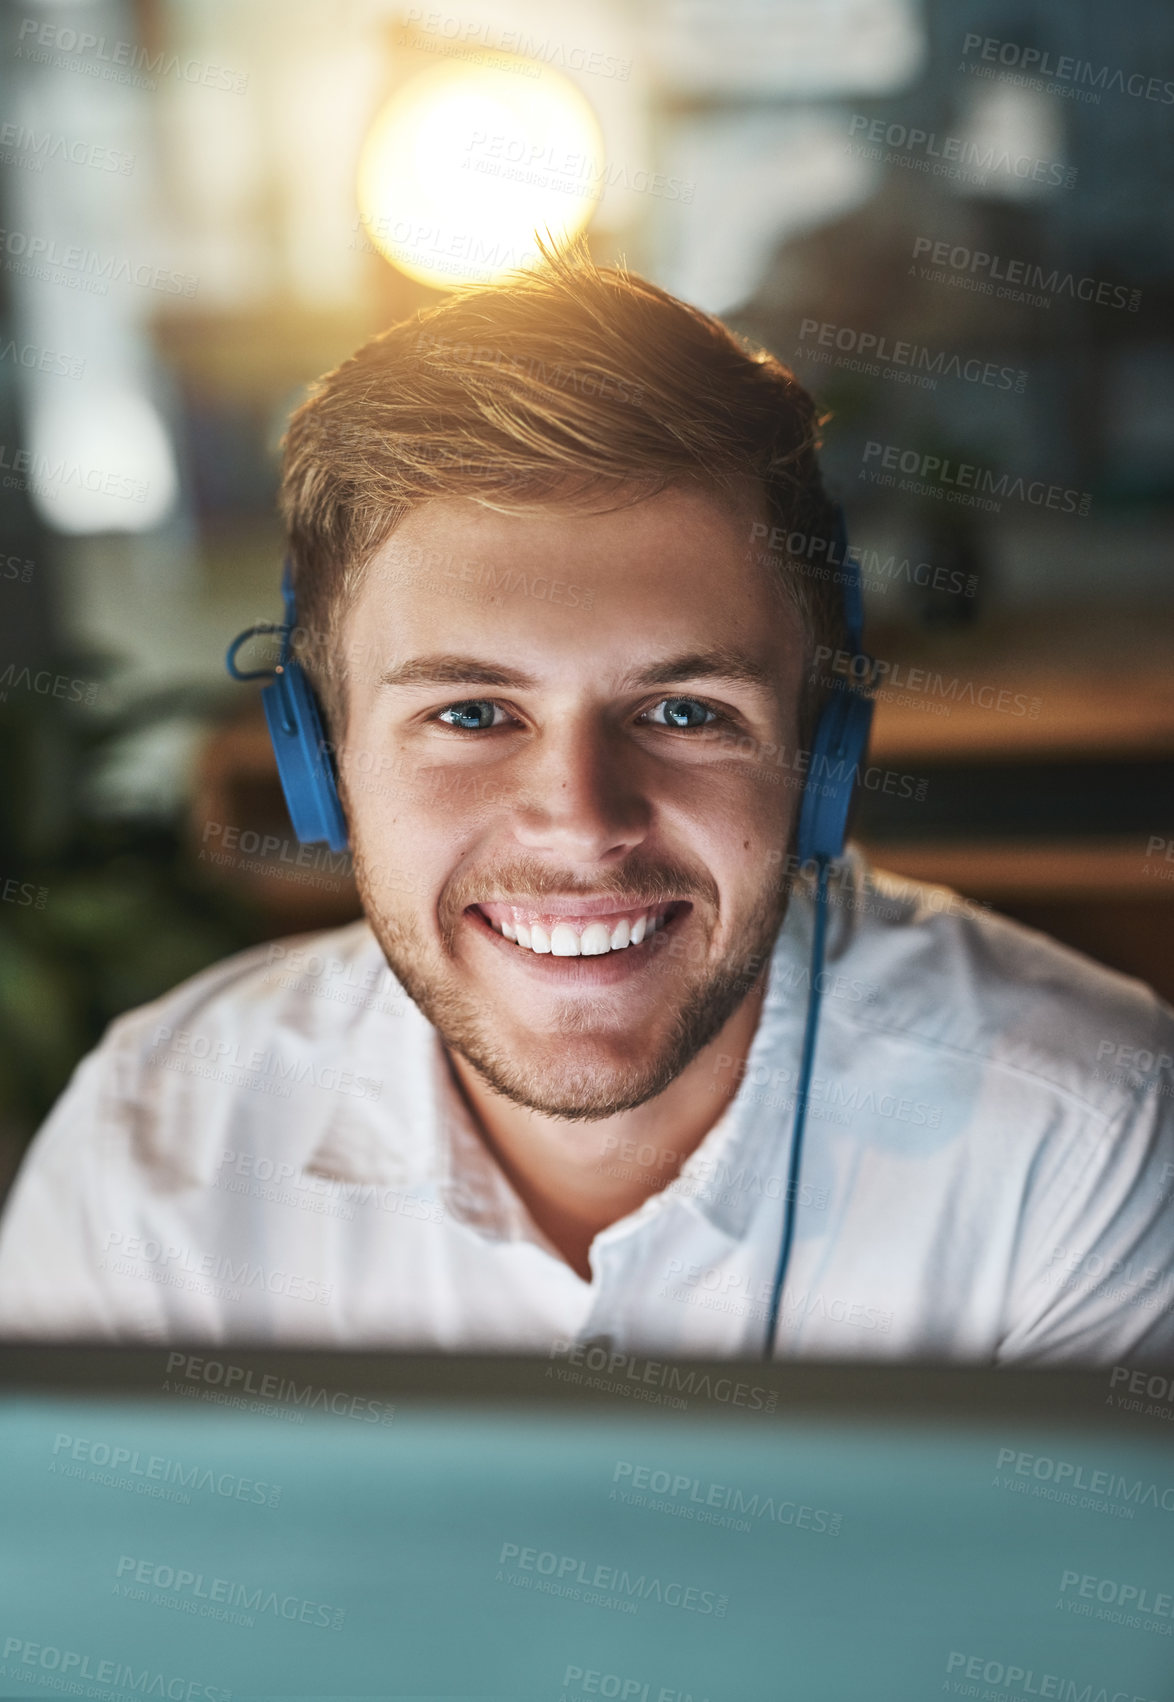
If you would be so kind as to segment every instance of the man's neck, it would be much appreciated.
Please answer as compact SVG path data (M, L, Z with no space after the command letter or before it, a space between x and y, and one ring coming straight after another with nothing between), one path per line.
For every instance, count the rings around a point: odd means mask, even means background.
M632 1212L674 1178L734 1098L761 1013L766 981L762 976L716 1036L660 1095L633 1110L593 1122L568 1122L525 1109L493 1091L462 1057L448 1052L450 1066L482 1139L539 1226L581 1277L590 1279L589 1250L598 1232ZM720 1053L723 1068L714 1067Z

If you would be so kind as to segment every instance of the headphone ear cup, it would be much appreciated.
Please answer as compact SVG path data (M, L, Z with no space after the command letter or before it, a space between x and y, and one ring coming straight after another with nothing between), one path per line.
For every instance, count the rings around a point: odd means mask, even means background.
M874 705L873 700L857 690L847 688L836 691L821 713L812 743L811 758L801 803L796 848L799 863L836 860L842 856L850 808L860 768L867 748Z
M348 845L348 833L325 736L319 706L303 669L295 660L288 660L261 693L279 776L295 834L301 843L326 842L332 851L343 851Z

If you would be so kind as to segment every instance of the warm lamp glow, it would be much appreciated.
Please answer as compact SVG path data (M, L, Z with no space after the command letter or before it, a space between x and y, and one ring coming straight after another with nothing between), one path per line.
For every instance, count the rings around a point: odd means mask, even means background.
M533 233L548 231L557 243L584 230L601 193L604 167L602 135L592 108L573 83L558 71L509 54L481 55L482 63L451 63L423 71L395 93L377 116L360 156L357 191L360 219L369 238L390 261L409 276L441 289L465 282L488 283L513 268L539 260Z

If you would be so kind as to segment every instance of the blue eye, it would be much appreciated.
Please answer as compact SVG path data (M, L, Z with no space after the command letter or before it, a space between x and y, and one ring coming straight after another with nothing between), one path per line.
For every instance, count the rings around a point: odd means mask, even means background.
M662 700L644 716L655 724L683 731L702 730L728 719L701 700L690 697L674 696ZM437 720L459 731L474 732L488 731L505 724L506 718L499 704L492 700L465 700L448 705L436 715ZM503 719L497 719L500 710Z
M493 718L498 706L489 700L471 700L450 705L441 712L438 719L461 730L472 731L485 730L493 725ZM451 715L454 719L446 720Z
M711 708L700 700L687 697L669 697L656 704L655 709L665 709L665 720L660 723L681 730L691 730L709 725L720 718Z

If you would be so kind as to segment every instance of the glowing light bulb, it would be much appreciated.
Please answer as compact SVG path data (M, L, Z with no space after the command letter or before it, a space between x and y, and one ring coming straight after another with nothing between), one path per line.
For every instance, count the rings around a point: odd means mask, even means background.
M585 228L602 192L604 164L602 132L591 106L573 83L555 69L509 54L480 55L490 63L450 63L423 71L395 93L377 115L361 153L356 193L362 228L381 253L407 275L441 289L463 283L489 283L507 271L539 261L533 233L549 231L556 243L572 238Z

